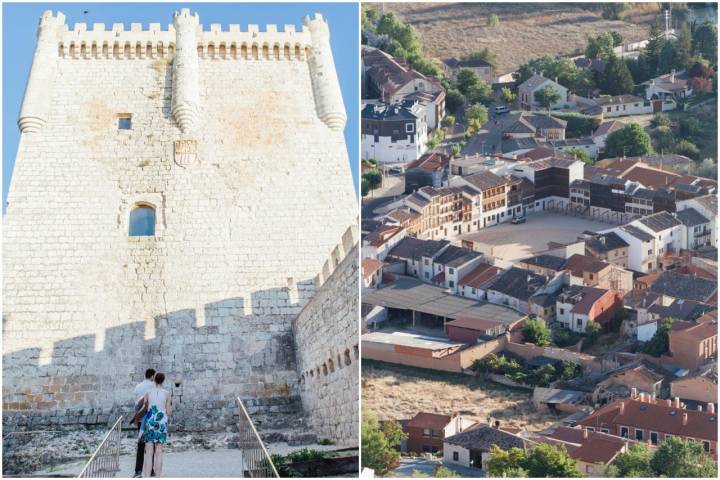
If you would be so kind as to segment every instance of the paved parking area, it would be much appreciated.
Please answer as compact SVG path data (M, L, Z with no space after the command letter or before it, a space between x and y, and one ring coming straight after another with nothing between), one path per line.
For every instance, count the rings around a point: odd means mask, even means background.
M478 232L461 235L460 239L471 240L478 243L475 248L483 253L488 254L505 261L512 261L529 256L547 249L548 242L568 243L578 238L585 230L596 231L607 230L614 225L583 218L543 212L541 213L529 213L525 223L517 225L507 223L487 228Z

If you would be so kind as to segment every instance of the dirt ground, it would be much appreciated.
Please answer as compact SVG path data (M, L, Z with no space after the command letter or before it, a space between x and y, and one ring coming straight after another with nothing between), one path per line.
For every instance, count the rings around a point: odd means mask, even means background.
M548 427L563 418L550 413L543 413L536 411L531 402L531 392L507 387L478 379L462 374L447 373L363 360L362 371L362 409L374 412L381 419L408 419L421 411L433 413L448 414L456 412L483 422L499 420L503 425L520 427L535 431Z
M475 248L502 260L510 261L530 256L539 251L547 250L547 245L550 241L562 243L566 243L576 240L584 230L597 231L605 230L613 227L612 224L593 221L584 218L541 212L543 213L529 213L524 224L517 225L506 223L481 230L482 231L461 235L461 239L471 240L483 244Z
M625 13L622 21L612 21L603 19L600 11L585 10L574 4L546 3L389 3L384 4L385 12L395 12L412 25L421 33L426 54L441 61L452 56L459 57L487 47L498 55L498 72L502 74L512 72L530 59L546 55L564 55L585 50L586 34L596 34L608 31L617 31L629 42L645 39L650 24L660 18L661 12L658 3L635 4ZM487 17L493 13L499 17L499 24L493 28L486 27Z

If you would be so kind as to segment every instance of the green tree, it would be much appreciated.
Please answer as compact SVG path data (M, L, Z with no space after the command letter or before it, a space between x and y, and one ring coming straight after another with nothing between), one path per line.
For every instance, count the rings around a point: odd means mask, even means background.
M674 153L686 156L696 160L700 157L700 151L698 147L692 142L686 139L681 139L676 145L674 149Z
M650 461L650 467L659 475L678 478L679 477L692 478L717 477L717 463L713 461L711 457L704 452L702 444L672 436L664 440L660 445Z
M695 173L699 176L712 179L717 179L717 174L718 166L716 161L711 158L705 158L697 167Z
M492 28L496 27L499 23L499 17L495 14L493 13L488 16L486 22L486 26L490 28Z
M625 10L626 6L624 3L606 3L602 5L602 18L609 20L620 20L622 12Z
M394 449L393 445L399 443L398 438L392 433L390 439L380 427L379 421L375 415L368 411L363 410L361 417L361 448L362 466L373 469L379 475L383 475L399 464L400 452ZM397 429L394 426L391 431L396 433ZM406 437L403 433L400 440Z
M613 38L613 46L617 47L622 45L624 41L624 39L623 35L616 31L611 31L610 34Z
M508 103L512 103L516 98L516 94L512 92L511 88L505 87L501 88L501 98L503 102Z
M698 55L700 55L712 63L717 65L717 45L718 41L717 32L717 26L710 22L707 21L695 29L692 36L693 52Z
M363 197L367 196L370 191L369 185L367 181L365 179L361 179L361 194Z
M456 122L456 119L454 115L446 115L441 122L441 125L446 128L454 126Z
M434 478L457 478L462 477L454 471L442 465L438 465L434 468L433 475Z
M655 151L663 153L674 151L676 142L676 139L671 127L662 125L650 131Z
M531 382L535 385L542 387L548 387L555 377L556 377L557 373L554 366L549 364L546 364L536 369L533 373L531 378Z
M633 92L634 83L632 75L626 63L620 58L613 56L608 61L604 71L601 77L601 81L599 86L604 93L610 95L618 95L629 94Z
M677 40L675 43L677 54L677 62L681 69L689 68L692 55L692 35L689 27L687 23L683 23L680 28L677 35Z
M663 113L657 113L651 118L650 122L650 126L653 128L661 127L662 126L667 127L671 127L672 123L670 118L667 114Z
M525 451L519 448L514 447L509 450L502 450L496 445L491 445L490 458L487 463L487 472L489 477L528 477L528 472L522 468L522 464L526 459Z
M469 90L474 86L480 83L481 80L473 70L468 68L460 68L456 76L456 84L459 91L465 95L468 95Z
M532 318L526 321L522 331L524 340L527 342L540 346L546 346L550 344L551 332L543 319L537 318Z
M548 444L540 444L530 449L526 454L526 460L519 465L527 471L529 477L552 478L571 478L582 477L578 469L575 460L570 457L565 447Z
M597 322L593 321L589 321L586 327L585 331L586 337L586 341L589 345L593 345L596 342L601 330L600 326Z
M657 24L652 24L649 30L648 41L640 56L641 61L646 62L648 73L650 77L657 75L658 65L661 51L666 41L663 33Z
M679 68L679 56L674 42L666 41L662 46L658 60L658 73L661 74L669 73L671 70Z
M491 86L482 80L479 80L478 82L470 86L466 94L467 99L469 103L473 104L478 103L485 103L489 102L492 98L492 90Z
M648 446L643 443L632 443L626 452L619 453L605 474L609 477L651 477L655 475L650 466L650 461L653 455Z
M641 126L633 123L614 131L609 134L606 140L605 154L607 158L613 157L630 156L643 156L652 153L651 139Z
M593 89L595 88L592 73L589 69L585 69L577 66L573 61L567 58L548 56L544 56L539 58L531 60L526 64L520 66L514 76L518 84L522 83L531 77L535 71L550 79L557 79L557 82L569 89L573 92L584 95L590 95Z
M579 160L589 165L595 164L590 155L584 149L578 148L573 148L566 151L566 153L575 156Z
M582 367L579 365L571 361L562 361L560 368L560 375L563 380L569 380L579 375L582 371Z
M647 354L657 357L659 357L663 354L668 352L669 348L669 333L672 323L672 319L669 318L665 318L660 320L656 331L652 338L643 346L642 351Z
M549 110L553 105L558 103L561 99L561 95L554 87L550 85L546 85L545 87L535 92L534 96L536 101L545 108Z
M461 92L453 88L446 91L446 99L445 97L447 111L452 112L456 112L460 106L464 105L464 98Z
M362 179L366 181L370 190L376 189L382 182L382 173L376 169L366 171L362 175Z
M463 59L469 61L478 60L482 60L488 63L494 67L497 65L497 55L491 51L490 51L488 47L483 47L481 50L471 53L463 57Z
M613 49L615 45L615 39L611 32L605 32L596 36L588 35L587 38L587 44L585 52L585 56L589 58L599 58L608 59L615 56Z
M462 149L461 145L456 143L451 146L451 155L454 156L458 156L460 153Z
M468 126L472 128L476 131L480 129L482 125L486 123L488 119L488 113L486 108L484 105L477 103L467 108L465 115L467 122Z

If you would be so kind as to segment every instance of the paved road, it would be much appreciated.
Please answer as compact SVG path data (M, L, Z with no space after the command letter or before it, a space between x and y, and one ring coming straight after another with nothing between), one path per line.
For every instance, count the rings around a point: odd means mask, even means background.
M420 458L403 458L399 467L393 470L393 474L403 477L412 477L414 471L418 471L428 475L432 476L436 466L444 465L441 461L431 460ZM485 476L483 471L479 469L473 469L445 462L444 466L449 469L452 470L462 477L477 478L481 478Z
M361 211L362 219L370 219L376 215L372 212L379 207L394 200L395 197L404 193L404 175L395 177L392 187L384 190L381 196L377 196L377 192L373 193L374 197L368 197L362 200L362 207Z

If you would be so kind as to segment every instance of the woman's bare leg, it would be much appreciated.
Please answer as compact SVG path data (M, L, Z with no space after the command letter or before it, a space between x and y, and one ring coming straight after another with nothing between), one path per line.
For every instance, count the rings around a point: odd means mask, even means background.
M158 442L155 446L154 469L155 477L162 477L163 457L163 444Z
M145 453L143 467L143 478L150 478L153 466L154 448L155 442L150 441L145 444Z

